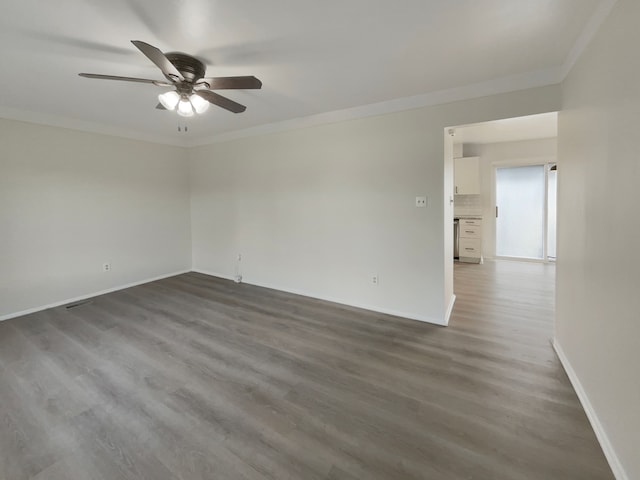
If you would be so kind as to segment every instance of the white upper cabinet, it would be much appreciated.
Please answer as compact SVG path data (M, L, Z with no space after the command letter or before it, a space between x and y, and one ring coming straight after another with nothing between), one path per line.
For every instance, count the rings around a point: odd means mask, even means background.
M454 178L455 184L454 193L467 195L472 194L480 194L480 161L479 157L454 158Z

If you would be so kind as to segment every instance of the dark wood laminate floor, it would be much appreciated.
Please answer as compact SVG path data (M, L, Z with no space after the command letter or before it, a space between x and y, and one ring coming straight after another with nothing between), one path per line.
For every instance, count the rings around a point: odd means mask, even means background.
M74 309L57 308L0 323L0 478L8 480L229 479L611 479L611 474L584 413L550 345L552 330L554 266L513 262L489 262L484 265L456 265L457 301L449 329L190 273L107 295Z

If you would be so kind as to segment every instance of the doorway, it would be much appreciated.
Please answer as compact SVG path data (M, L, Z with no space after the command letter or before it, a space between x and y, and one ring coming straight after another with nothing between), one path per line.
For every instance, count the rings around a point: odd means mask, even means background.
M451 253L445 256L445 300L448 304L447 319L453 308L458 281L463 285L465 276L483 279L483 274L496 275L496 280L511 271L523 272L538 268L551 283L548 287L553 288L556 220L555 209L557 171L555 167L557 159L557 112L445 128L445 241ZM456 242L459 249L463 246L473 249L472 254L454 260ZM496 186L498 182L505 187L498 194ZM533 199L533 205L523 205L525 199ZM457 219L459 225L457 243L455 224ZM496 223L505 221L506 229ZM473 183L467 180L473 172ZM509 196L517 201L506 202ZM472 221L474 228L467 228ZM533 240L526 237L532 233Z

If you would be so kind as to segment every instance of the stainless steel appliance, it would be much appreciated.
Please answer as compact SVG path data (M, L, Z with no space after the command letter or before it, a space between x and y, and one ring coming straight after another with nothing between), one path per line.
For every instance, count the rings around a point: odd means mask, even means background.
M459 242L460 234L459 219L455 218L457 219L454 219L453 231L454 243L454 259L459 259Z

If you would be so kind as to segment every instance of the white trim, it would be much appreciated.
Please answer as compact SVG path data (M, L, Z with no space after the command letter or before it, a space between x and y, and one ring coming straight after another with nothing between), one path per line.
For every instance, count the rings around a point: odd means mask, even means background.
M223 279L233 281L235 282L235 277L232 275L228 275L203 269L195 269L195 268L191 270L192 272ZM244 283L246 282L242 282L240 283Z
M561 82L565 79L582 54L596 35L616 4L618 0L602 0L586 24L566 58L560 70Z
M495 260L500 260L518 262L535 263L544 264L549 262L543 258L516 257L514 256L496 256L491 258Z
M265 288L321 300L362 309L375 312L433 324L440 326L447 326L447 321L441 320L437 320L425 316L369 305L345 300L345 299L311 293L301 290L264 283L252 281L248 281L243 277L242 283ZM235 279L231 276L201 269L193 269L192 271L198 273L233 281Z
M119 127L110 126L66 117L0 106L0 118L74 130L79 131L142 141L159 144L182 147L188 147L187 143L183 140L176 139L169 136L164 136L133 131Z
M137 131L65 117L5 107L0 107L0 118L22 121L45 125L144 141L161 144L188 148L244 138L281 132L346 121L471 99L558 84L562 79L560 67L545 69L488 80L483 82L370 104L281 121L223 133L207 137L178 139L174 137L144 133Z
M220 142L305 128L409 110L487 96L500 94L557 84L561 81L560 72L558 68L547 69L499 78L455 88L448 89L376 103L277 122L224 133L200 139L192 139L189 143L189 147L207 145Z
M455 294L452 294L449 304L445 313L444 324L444 325L448 326L453 309L456 299L457 298Z
M560 83L564 80L580 56L597 33L618 0L602 0L584 28L561 66L498 78L464 86L448 89L340 110L286 120L223 133L207 137L178 139L174 137L151 134L76 119L0 106L0 118L24 121L39 124L151 142L161 144L183 147L193 147L250 137L328 124L465 100L552 85Z
M255 282L247 281L243 277L243 282L252 285L281 291L297 295L318 299L371 311L424 322L442 326L447 326L455 298L454 294L448 309L445 319L439 320L424 316L391 309L386 309L365 304L351 302L343 299L332 297L313 294L305 291ZM232 276L201 269L192 269L190 270L183 270L118 286L103 290L28 309L0 316L0 321L8 320L14 318L76 302L143 284L191 272L199 273L232 281L236 280Z
M122 285L91 293L36 307L21 311L0 316L0 321L3 321L22 316L72 303L110 293L139 285L191 272L188 269L162 275L155 277Z
M537 165L546 165L552 163L557 163L557 156L553 155L541 155L543 156L524 157L505 160L497 160L491 162L491 166L498 167L515 167ZM538 139L540 140L557 139L557 135L556 137L550 137L546 139Z
M618 0L602 0L581 32L562 65L546 69L503 77L455 88L448 89L340 110L328 112L252 127L188 141L188 147L200 146L255 136L263 135L368 117L482 97L557 84L564 80L611 12Z
M617 480L630 480L624 469L610 441L602 424L599 419L595 410L590 402L588 397L577 375L557 339L554 338L552 345L577 395L588 418L603 451L611 469L614 475Z

